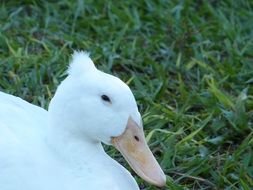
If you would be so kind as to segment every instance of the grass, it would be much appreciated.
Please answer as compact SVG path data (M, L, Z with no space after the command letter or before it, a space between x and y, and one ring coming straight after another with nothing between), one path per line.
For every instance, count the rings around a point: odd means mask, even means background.
M253 189L253 3L249 0L234 1L227 0L221 1L165 0L119 1L99 1L95 3L91 0L83 1L65 0L61 1L53 0L46 2L39 0L26 0L19 3L15 1L1 1L0 6L0 90L9 93L14 94L42 107L47 108L48 104L61 80L66 76L65 72L73 49L80 49L89 50L93 59L98 67L104 71L118 76L128 83L134 93L143 117L148 142L167 175L167 185L164 189L180 190L191 189L233 189L248 190ZM158 189L149 185L137 177L136 178L142 189L151 190ZM124 164L122 157L114 149L106 148L110 154Z

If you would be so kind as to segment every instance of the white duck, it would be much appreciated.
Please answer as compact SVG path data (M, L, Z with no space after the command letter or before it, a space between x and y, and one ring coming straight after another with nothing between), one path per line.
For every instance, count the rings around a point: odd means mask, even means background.
M49 111L33 105L17 97L0 92L0 190L7 190L128 190L139 190L137 183L128 171L104 152L101 142L114 145L122 154L137 174L145 180L158 186L165 186L166 179L163 172L153 156L146 143L143 131L141 118L133 95L127 85L119 79L96 69L92 61L85 52L75 52L68 71L68 76L60 85L50 103Z

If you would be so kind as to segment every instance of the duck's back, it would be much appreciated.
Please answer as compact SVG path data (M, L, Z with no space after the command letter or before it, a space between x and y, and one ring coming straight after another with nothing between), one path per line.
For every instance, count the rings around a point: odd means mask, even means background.
M0 189L6 190L16 186L21 185L22 181L22 177L25 178L26 169L29 170L29 167L32 167L32 160L39 156L41 152L40 147L43 148L43 129L47 124L47 111L43 109L33 105L17 97L0 92ZM25 183L24 179L22 183Z
M20 143L24 141L28 140L32 138L36 138L36 135L40 135L43 131L47 124L47 111L37 106L31 104L25 101L20 98L7 94L0 92L0 142L2 146L4 142L13 143Z

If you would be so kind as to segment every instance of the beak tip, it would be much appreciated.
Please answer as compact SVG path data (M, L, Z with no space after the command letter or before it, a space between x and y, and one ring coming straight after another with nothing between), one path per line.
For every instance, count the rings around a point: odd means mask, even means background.
M155 185L159 187L164 187L166 184L166 176L163 172L160 177L160 178Z
M164 187L166 184L166 176L162 170L161 172L158 173L160 174L156 173L158 174L152 176L152 178L150 175L150 178L143 179L152 184L158 187Z

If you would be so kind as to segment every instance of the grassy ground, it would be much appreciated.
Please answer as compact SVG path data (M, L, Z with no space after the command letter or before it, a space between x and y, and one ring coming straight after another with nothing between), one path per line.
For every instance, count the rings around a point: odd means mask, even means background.
M111 1L78 1L70 0L58 1L26 0L21 3L6 0L0 2L0 90L17 95L31 102L46 108L60 81L66 76L65 72L72 50L77 49L89 50L96 64L100 69L118 76L129 83L134 92L143 116L147 136L150 146L167 174L168 181L166 189L241 189L248 190L253 189L253 10L253 0L226 0L222 1L186 0L179 1L173 0ZM147 190L156 189L136 177L141 187ZM113 149L107 149L110 154L123 163L122 157Z

